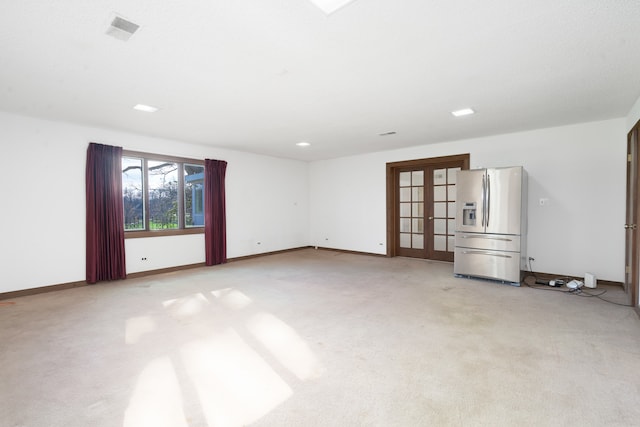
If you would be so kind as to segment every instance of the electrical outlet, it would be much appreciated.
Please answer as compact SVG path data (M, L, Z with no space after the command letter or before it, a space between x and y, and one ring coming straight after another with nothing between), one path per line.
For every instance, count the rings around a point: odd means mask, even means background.
M540 198L539 201L539 206L544 207L549 205L549 199L547 198Z

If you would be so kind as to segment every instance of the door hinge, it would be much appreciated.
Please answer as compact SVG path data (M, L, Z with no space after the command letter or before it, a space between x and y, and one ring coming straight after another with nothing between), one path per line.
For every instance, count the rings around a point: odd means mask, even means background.
M632 156L633 155L629 154L627 156L627 161L630 162L632 161Z
M630 271L630 266L626 265L625 268L625 274L628 274Z

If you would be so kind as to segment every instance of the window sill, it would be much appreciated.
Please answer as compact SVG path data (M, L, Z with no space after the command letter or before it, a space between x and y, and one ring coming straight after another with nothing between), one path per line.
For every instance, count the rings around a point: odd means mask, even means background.
M125 231L125 239L138 238L158 237L171 236L185 235L198 234L204 234L204 227L193 227L195 228L179 229L162 230L146 231Z

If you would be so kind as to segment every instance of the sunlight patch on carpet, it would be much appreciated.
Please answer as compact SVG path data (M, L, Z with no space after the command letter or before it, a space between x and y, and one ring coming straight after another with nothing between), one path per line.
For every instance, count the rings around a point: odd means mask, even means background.
M231 328L222 333L216 334L207 339L187 343L180 349L185 368L197 391L202 409L209 426L239 426L251 424L261 418L290 397L293 391L267 363Z
M262 312L254 315L248 320L247 325L248 330L277 358L280 363L297 377L302 380L306 380L318 378L323 374L324 370L314 354L306 343L293 328L271 314Z
M229 308L234 309L241 309L247 306L252 303L251 299L243 293L234 289L230 288L218 290L211 292L220 302Z
M180 386L170 359L166 357L161 357L148 363L138 378L135 389L125 413L123 427L184 427L188 425L185 419Z
M186 297L164 301L163 306L168 309L170 314L175 317L181 319L192 317L202 312L210 303L203 293L198 293Z

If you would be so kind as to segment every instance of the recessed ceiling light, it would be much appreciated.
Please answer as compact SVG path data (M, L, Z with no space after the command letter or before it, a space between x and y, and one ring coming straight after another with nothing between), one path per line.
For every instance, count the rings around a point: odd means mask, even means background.
M457 117L475 114L475 112L473 109L469 108L463 108L465 109L455 110L457 111L453 111L450 113L456 117Z
M152 113L158 111L158 108L156 107L151 106L143 104L138 104L132 108L136 109L135 110Z
M301 141L303 142L300 142L296 143L297 146L302 147L307 147L311 145L309 142Z
M310 0L314 5L321 9L324 13L328 15L334 12L350 3L355 0Z

